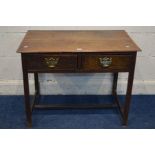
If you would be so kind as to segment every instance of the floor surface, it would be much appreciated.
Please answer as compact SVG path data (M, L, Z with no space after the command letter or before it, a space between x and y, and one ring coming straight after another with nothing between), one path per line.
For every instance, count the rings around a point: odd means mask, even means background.
M105 109L97 110L93 109L77 110L79 109L73 110L34 110L33 115L33 128L38 129L129 129L155 129L155 95L133 95L129 117L129 122L127 127L123 127L121 123L121 118L119 113L117 109ZM24 101L23 96L0 96L0 129L22 129L27 128L26 124L24 108ZM72 95L64 96L58 95L56 96L42 96L41 101L47 103L51 101L55 103L71 103L75 104L80 102L81 103L97 103L112 102L112 97L110 96L92 95L94 96L86 95L87 96L81 95ZM119 96L123 102L124 96Z

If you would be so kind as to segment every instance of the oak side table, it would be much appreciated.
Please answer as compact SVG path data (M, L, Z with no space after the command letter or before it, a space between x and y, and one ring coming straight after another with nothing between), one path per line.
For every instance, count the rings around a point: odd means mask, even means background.
M133 81L134 77L134 72L137 52L141 50L128 35L124 30L96 30L98 31L91 30L87 31L83 30L77 31L56 31L32 30L27 32L24 38L17 51L19 53L21 53L23 73L24 94L25 102L25 108L28 128L32 126L32 112L34 108L43 109L41 108L48 109L81 108L118 108L122 117L123 125L127 125L128 120L128 116L132 92ZM112 93L115 99L114 103L110 104L70 104L66 105L60 104L39 104L38 98L40 95L40 90L39 86L38 73L106 73L108 72L113 73L113 84ZM125 100L123 107L120 103L117 94L117 87L118 73L121 72L128 72L127 88ZM32 104L30 102L28 73L34 73L35 89L35 93Z

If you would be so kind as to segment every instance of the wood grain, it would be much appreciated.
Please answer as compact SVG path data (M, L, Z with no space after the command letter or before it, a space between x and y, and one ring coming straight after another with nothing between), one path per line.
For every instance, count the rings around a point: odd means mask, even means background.
M40 91L38 86L39 86L37 74L41 72L44 73L54 73L58 72L63 73L63 72L68 73L72 72L74 73L81 72L88 73L109 72L114 73L113 88L112 92L116 99L116 105L119 109L122 115L123 125L127 125L128 121L128 116L130 104L132 89L134 73L136 58L137 51L140 51L139 47L135 44L125 31L121 30L117 31L113 31L28 31L25 37L18 50L18 52L21 52L22 59L23 73L24 94L25 98L25 104L27 123L30 128L32 125L32 108L46 108L48 109L54 106L44 105L37 105L34 103L31 109L30 104L30 99L28 77L28 73L34 73L36 77L35 78L35 87L36 93ZM117 86L117 80L118 72L128 72L128 78L127 89L124 106L121 107L121 105L117 99L117 94L116 90ZM84 107L82 103L80 107ZM58 107L64 108L62 105ZM37 99L37 96L33 97Z
M116 55L108 54L110 55L100 54L90 54L88 55L84 55L82 58L83 61L82 62L83 64L82 65L83 67L81 68L85 71L98 72L96 71L100 72L107 71L111 72L114 71L119 71L117 70L121 71L124 70L128 71L129 70L131 65L132 65L132 61L133 57L132 55ZM107 67L103 67L100 63L99 58L103 58L104 57L108 57L112 58L112 64Z
M19 53L36 53L57 52L107 52L132 52L141 51L141 50L134 42L124 30L91 30L69 31L63 31L57 30L59 31L39 30L32 30L27 32L24 38L17 51Z
M77 67L77 55L75 54L27 54L24 56L27 66L28 70L38 70L46 72L49 71L65 71L67 72L71 71L75 71ZM54 58L58 58L59 59L58 62L55 67L51 68L46 64L45 58L52 58L50 57Z

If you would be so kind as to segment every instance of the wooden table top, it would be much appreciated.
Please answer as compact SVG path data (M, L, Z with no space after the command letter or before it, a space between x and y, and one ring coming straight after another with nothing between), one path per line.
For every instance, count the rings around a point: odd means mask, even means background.
M87 30L69 31L71 30L64 31L56 30L58 31L40 30L31 30L26 33L26 34L24 38L17 51L19 53L38 53L59 52L132 52L141 51L141 50L134 42L124 30Z

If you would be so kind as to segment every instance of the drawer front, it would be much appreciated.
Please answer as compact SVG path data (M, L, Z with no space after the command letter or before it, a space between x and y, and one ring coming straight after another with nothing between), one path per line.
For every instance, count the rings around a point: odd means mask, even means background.
M84 71L95 71L93 72L97 71L99 72L106 71L125 71L129 70L132 63L132 56L130 55L104 55L98 54L100 55L88 55L82 56L82 60L83 64L82 67Z
M77 55L65 54L34 54L29 54L25 56L27 69L29 70L33 70L48 71L66 71L75 70L77 67Z

